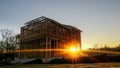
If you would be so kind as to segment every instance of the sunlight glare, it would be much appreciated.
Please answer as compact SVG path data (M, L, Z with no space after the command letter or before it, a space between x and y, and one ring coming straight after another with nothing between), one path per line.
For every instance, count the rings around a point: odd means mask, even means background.
M81 49L74 47L76 46L72 46L71 48L70 46L70 50L69 48L70 52L74 53L80 50Z

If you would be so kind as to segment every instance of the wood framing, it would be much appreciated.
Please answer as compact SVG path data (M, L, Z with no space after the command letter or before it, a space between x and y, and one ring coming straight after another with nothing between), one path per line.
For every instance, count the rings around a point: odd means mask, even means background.
M20 38L20 50L21 50L20 54L20 58L40 58L51 57L55 57L59 56L59 51L46 51L48 52L42 51L36 51L26 52L22 52L23 50L27 50L42 49L60 49L64 48L68 44L72 42L72 43L78 45L81 49L81 30L80 30L77 28L69 25L65 25L58 22L52 19L42 16L42 17L37 18L26 23L25 22L25 26L21 27Z

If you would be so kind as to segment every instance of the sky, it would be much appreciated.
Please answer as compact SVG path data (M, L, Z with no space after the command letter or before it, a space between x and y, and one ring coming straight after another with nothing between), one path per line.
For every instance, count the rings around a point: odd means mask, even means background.
M100 47L100 45L107 45L112 47L116 46L120 44L120 0L0 0L0 29L5 29L7 28L13 30L16 34L20 33L20 26L21 28L24 24L25 23L33 19L43 16L53 19L63 24L71 25L76 27L83 31L81 34L82 43L82 47L83 49L87 48Z

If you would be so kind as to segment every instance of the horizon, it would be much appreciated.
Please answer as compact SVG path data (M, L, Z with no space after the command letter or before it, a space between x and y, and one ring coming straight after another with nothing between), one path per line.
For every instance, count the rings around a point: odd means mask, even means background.
M23 0L19 1L13 0L0 0L0 10L1 8L0 17L0 29L4 29L6 28L12 30L17 34L20 33L20 27L24 26L24 22L25 23L36 18L43 16L50 18L62 24L65 24L77 27L78 28L83 31L81 34L82 44L82 48L84 49L88 48L99 47L103 45L107 45L111 47L117 46L120 44L120 40L119 36L120 34L119 28L120 30L119 24L120 26L119 20L120 22L120 3L119 5L120 1L118 0L97 0L74 0L76 1L69 0L69 3L68 0L60 0L62 1L50 0L52 1L47 0L43 1L39 0Z

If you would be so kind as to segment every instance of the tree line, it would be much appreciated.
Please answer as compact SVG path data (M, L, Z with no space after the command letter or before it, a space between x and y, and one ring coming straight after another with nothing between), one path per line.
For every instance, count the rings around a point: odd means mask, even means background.
M118 46L112 47L105 45L103 47L99 47L91 48L92 50L96 50L109 51L120 52L120 43ZM97 44L96 46L98 46Z

